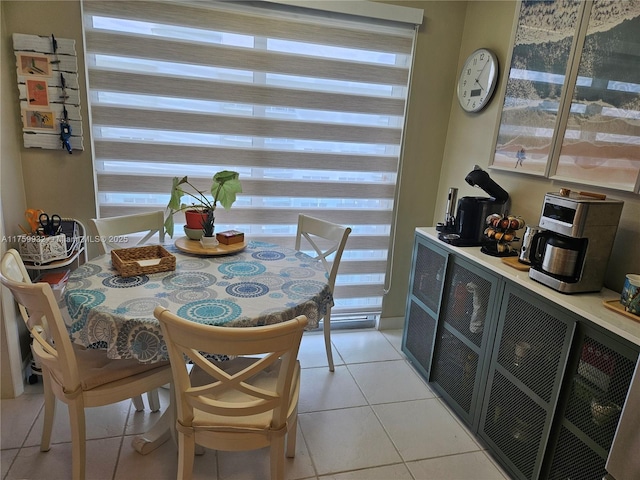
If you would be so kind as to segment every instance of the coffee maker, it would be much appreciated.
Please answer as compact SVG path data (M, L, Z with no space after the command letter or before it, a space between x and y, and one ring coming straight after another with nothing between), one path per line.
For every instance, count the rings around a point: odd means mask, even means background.
M562 293L593 292L602 290L607 266L614 241L623 205L623 201L608 199L601 199L574 193L563 195L555 193L549 193L545 195L539 224L543 231L534 235L529 251L531 265L529 277Z
M450 188L448 193L447 210L445 214L445 222L437 224L436 229L439 233L439 239L456 246L479 246L483 244L485 239L484 233L486 218L493 213L503 214L507 212L509 197L508 193L493 181L488 174L476 164L474 169L465 177L465 181L471 186L478 187L485 191L490 197L465 196L458 200L456 214L453 216L453 207L457 193L457 188Z

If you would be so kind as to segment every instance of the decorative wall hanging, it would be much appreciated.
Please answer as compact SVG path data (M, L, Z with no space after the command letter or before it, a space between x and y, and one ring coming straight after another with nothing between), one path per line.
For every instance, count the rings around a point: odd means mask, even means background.
M633 192L640 191L640 54L640 1L612 2L608 0L596 0L584 2L559 0L537 1L521 0L517 7L503 108L497 129L495 152L490 167L572 182Z
M82 125L75 44L75 40L35 35L13 34L13 45L16 58L17 76L23 133L24 147L29 148L60 149L70 153L74 150L83 150Z

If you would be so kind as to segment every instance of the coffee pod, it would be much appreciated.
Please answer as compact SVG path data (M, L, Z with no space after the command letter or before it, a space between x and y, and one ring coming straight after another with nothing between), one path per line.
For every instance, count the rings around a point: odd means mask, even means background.
M525 223L523 218L521 217L509 217L510 221L510 229L514 230L518 230L523 228L525 227Z

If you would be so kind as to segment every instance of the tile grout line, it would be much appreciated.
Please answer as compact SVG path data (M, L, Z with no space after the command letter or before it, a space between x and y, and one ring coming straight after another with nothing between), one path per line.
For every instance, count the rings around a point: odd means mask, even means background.
M117 474L123 447L127 429L127 427L132 415L132 409L134 409L133 402L134 401L130 401L128 410L120 437L120 441L116 457L114 468L112 475L112 480L116 480L116 476Z
M23 448L30 448L24 446L31 433L37 421L40 414L43 414L44 406L44 399L38 411L34 416L33 420L26 433L23 440L19 446L14 449L17 450L16 455L14 455L7 470L3 480L7 478L16 461L17 461ZM14 450L12 449L2 449L5 450ZM40 446L40 442L37 446L39 448ZM44 396L43 394L43 400Z
M393 465L402 463L405 467L411 476L415 480L411 471L406 464L406 462L392 438L384 424L376 412L375 408L366 394L362 389L360 385L349 367L350 364L344 362L350 375L365 399L371 411L375 417L378 421L389 441L395 450L401 460L401 462L390 464L388 465ZM398 402L388 402L391 403L400 403ZM395 346L391 345L394 349L395 351Z

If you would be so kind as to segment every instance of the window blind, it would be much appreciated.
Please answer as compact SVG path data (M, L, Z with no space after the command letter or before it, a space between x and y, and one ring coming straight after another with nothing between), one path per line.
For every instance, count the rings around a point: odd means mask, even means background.
M166 208L173 177L187 175L197 188L208 190L213 174L222 169L239 171L243 190L231 210L216 209L216 230L236 229L245 232L245 238L293 246L299 212L352 227L336 282L334 314L369 315L380 313L394 210L394 199L401 148L415 32L415 27L296 8L293 12L265 2L108 2L83 1L83 9L98 213L100 218ZM180 235L184 218L179 212L174 236Z

